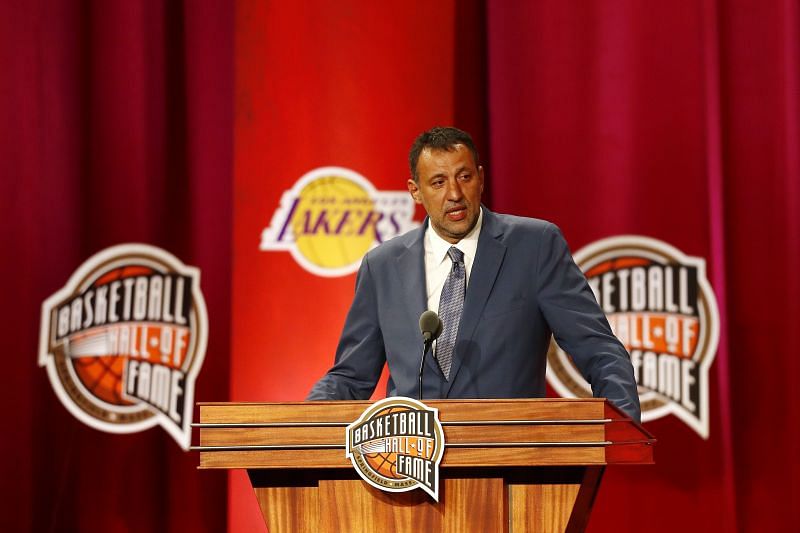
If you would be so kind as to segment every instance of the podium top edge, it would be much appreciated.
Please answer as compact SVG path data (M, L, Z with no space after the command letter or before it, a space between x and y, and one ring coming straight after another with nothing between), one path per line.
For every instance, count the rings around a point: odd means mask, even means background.
M439 404L448 404L467 403L471 404L534 403L608 403L607 399L601 398L502 398L500 399L423 399L422 403ZM300 401L294 400L292 401L218 401L196 402L196 406L223 406L240 405L244 406L297 405L329 405L333 404L340 405L369 405L380 400L332 400Z

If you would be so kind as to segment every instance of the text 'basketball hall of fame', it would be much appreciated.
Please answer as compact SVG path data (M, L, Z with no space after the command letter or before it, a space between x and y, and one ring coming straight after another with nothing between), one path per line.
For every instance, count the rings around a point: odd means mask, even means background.
M346 457L350 459L358 474L367 482L378 489L390 492L404 492L419 487L438 501L439 475L439 466L444 450L444 436L437 409L428 407L421 402L406 397L391 397L377 402L366 409L359 419L348 426L346 432Z
M159 248L142 244L123 244L101 251L90 258L77 269L65 286L43 303L40 336L39 365L46 367L50 381L59 399L72 414L91 427L111 433L132 433L160 425L185 449L189 449L194 385L205 355L208 328L205 305L199 286L199 270L185 265L171 254Z

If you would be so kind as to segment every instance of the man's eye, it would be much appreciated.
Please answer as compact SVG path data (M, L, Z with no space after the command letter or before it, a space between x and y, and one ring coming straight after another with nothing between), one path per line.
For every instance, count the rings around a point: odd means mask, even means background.
M459 179L463 181L466 181L470 179L471 178L471 174L467 173L459 176Z
M432 186L437 188L443 186L444 182L444 180L436 180L432 182Z

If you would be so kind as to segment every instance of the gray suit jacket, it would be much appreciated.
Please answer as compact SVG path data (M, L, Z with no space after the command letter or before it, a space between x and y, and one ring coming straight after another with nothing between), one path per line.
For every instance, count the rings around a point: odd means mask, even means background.
M637 421L641 418L637 389L628 353L612 332L583 275L573 261L564 238L556 226L546 221L492 213L484 207L483 224L470 277L453 357L450 379L446 380L432 356L425 358L423 398L512 398L545 396L546 358L551 332L560 346L570 355L591 386L595 397L606 397ZM355 296L338 345L334 366L315 384L308 396L308 400L369 399L386 361L390 374L386 395L417 397L419 367L422 345L418 322L420 314L427 308L423 242L427 223L370 251L363 260L357 278Z

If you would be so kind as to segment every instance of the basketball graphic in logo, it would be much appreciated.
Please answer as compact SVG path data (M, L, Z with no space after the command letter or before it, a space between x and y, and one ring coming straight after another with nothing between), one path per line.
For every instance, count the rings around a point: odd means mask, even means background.
M407 191L377 191L367 179L352 170L340 167L321 167L303 175L292 188L283 194L280 205L273 215L270 225L262 231L260 249L264 251L288 251L303 268L319 276L333 277L345 275L356 271L364 255L373 247L416 226L412 220L415 210L415 204Z
M396 451L384 452L364 453L363 456L367 463L376 473L387 478L396 479L402 479L405 477L397 473L397 452ZM398 412L406 412L411 411L411 407L390 407L380 411L375 414L376 417L383 417Z
M127 433L144 430L160 423L185 450L189 447L194 384L205 354L207 327L205 306L199 287L199 271L182 263L166 251L144 244L125 244L106 249L87 260L72 276L65 287L45 301L42 308L39 365L46 367L52 386L65 407L80 420L94 428L113 433Z
M348 426L346 433L346 454L362 478L374 487L391 492L404 492L420 487L438 501L439 474L438 469L444 450L444 434L438 418L438 410L430 408L418 401L402 397L392 397L380 401L367 408L360 418Z
M643 423L671 414L677 416L704 438L708 438L708 373L715 356L719 337L719 321L716 300L705 273L705 261L701 258L688 256L663 241L641 236L622 236L604 239L586 246L574 254L575 262L583 271L613 331L629 352L638 386ZM562 397L592 397L591 389L565 352L552 341L548 357L547 381Z

